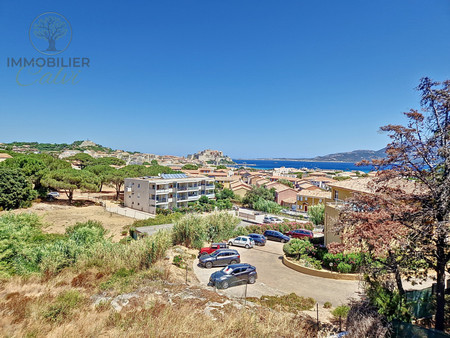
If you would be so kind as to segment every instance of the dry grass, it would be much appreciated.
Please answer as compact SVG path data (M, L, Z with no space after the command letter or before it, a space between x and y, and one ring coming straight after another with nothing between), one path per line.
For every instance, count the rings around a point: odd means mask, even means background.
M123 238L122 233L124 227L133 223L135 219L108 212L104 210L102 206L93 205L78 207L66 205L62 205L53 203L35 203L32 207L25 209L20 209L9 211L16 214L21 213L34 213L42 217L42 222L47 225L43 229L44 232L51 233L64 234L67 228L79 222L83 223L89 220L101 222L104 227L108 232L108 235L112 236L113 241L118 241ZM0 215L7 212L3 211Z
M190 271L189 274L190 286L185 285L185 271L174 266L171 260L162 259L147 269L133 273L112 273L98 268L68 269L49 279L33 277L26 280L16 277L2 283L0 287L0 336L21 337L98 337L102 336L127 337L134 336L157 337L215 337L219 336L240 337L316 337L317 333L313 319L301 313L295 314L254 305L245 307L239 302L231 300L198 284ZM112 307L112 299L123 292L132 292L135 296L118 312ZM94 304L94 299L99 295L107 296L109 300ZM109 286L105 291L100 287L107 282ZM172 256L178 252L169 251L168 255Z

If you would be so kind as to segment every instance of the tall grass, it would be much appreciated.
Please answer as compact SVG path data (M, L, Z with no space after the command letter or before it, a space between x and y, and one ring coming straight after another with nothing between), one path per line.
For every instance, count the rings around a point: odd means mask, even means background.
M189 214L184 216L175 223L173 229L173 238L174 244L180 244L188 247L199 248L202 246L204 241L220 241L229 239L233 235L235 227L239 224L240 219L225 212L217 212L207 216L201 216L197 214Z
M166 231L161 231L150 237L146 237L141 240L136 241L132 241L127 244L112 243L111 241L103 241L95 243L91 248L83 253L79 258L76 266L81 269L92 267L96 267L106 272L112 272L124 268L138 270L148 268L156 261L164 256L166 251L172 244L172 238L170 232Z
M105 238L106 232L102 225L98 222L90 221L83 223L78 223L74 226L68 228L65 235L56 236L43 233L41 229L42 225L39 218L35 215L29 214L22 214L16 215L8 214L0 217L0 277L8 277L14 275L27 275L35 273L39 274L54 275L66 267L83 267L96 266L108 271L115 271L121 268L135 269L137 270L147 268L158 259L162 257L172 243L172 238L169 232L161 232L151 237L138 241L133 241L128 244L113 243L110 239Z

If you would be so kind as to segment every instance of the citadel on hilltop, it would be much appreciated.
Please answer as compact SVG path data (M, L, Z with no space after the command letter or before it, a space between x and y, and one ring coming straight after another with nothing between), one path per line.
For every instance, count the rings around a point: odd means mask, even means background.
M234 164L233 160L229 157L228 156L224 156L222 151L208 149L196 153L187 155L187 159L190 160L197 160L201 162L205 162L209 164Z

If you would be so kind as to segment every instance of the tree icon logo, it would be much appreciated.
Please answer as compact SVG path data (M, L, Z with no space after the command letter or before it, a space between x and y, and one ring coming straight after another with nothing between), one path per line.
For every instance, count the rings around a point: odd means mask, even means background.
M38 52L47 55L55 55L61 53L68 48L72 39L72 29L68 20L61 14L54 12L46 12L36 17L31 24L29 30L29 38L32 45Z

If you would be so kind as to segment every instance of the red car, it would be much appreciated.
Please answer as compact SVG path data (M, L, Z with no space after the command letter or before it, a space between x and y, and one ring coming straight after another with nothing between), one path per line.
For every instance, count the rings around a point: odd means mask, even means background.
M210 247L201 248L200 253L199 251L198 257L200 257L204 255L210 254L219 249L224 249L228 248L228 247L227 243L212 243Z
M292 230L286 233L286 235L292 238L305 238L305 237L309 238L313 238L314 236L312 231L304 229L295 229L297 230Z

